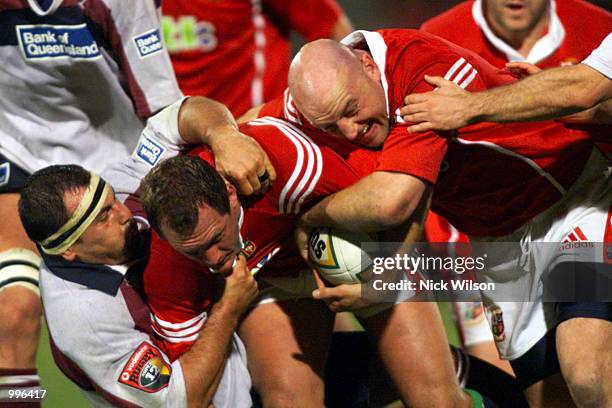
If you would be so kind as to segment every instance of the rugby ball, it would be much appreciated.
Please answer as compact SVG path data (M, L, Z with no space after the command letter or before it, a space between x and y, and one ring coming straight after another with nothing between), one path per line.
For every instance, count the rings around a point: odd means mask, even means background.
M372 259L361 247L362 243L375 241L370 234L345 231L327 227L313 229L309 241L309 258L314 267L325 280L334 285L360 283L365 281L364 273L372 266Z

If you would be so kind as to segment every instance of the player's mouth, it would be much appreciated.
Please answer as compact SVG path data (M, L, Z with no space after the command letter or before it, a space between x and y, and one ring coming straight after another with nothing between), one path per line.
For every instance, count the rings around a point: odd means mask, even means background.
M376 131L377 124L370 121L364 127L361 131L356 141L360 144L368 146L372 141Z
M226 265L230 259L231 257L232 262L230 263L230 267L233 266L233 261L235 257L234 251L230 251L222 260L214 264L209 266L209 268L212 272L217 273L223 273L227 271L223 270Z
M505 6L507 8L511 11L517 13L515 12L520 12L524 10L525 8L525 6L523 2L511 1L509 2L507 2Z

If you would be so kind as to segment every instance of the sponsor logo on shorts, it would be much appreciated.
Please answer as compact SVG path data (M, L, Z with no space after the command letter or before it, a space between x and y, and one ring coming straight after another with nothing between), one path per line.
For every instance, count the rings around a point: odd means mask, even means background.
M163 49L163 45L160 34L158 29L153 29L137 36L133 38L141 58L151 55L162 50Z
M495 342L503 342L505 339L505 330L503 318L503 312L499 306L493 306L490 308L491 318L491 328L494 338Z
M164 388L168 385L172 371L171 367L164 359L160 351L148 342L143 342L132 355L123 369L119 377L118 381L129 386L151 393L156 392Z
M159 160L161 156L165 153L166 149L156 141L149 137L143 136L139 141L135 152L137 157L150 166L154 166Z
M5 162L0 165L0 187L8 184L8 183L10 179L10 162Z
M101 54L99 48L87 26L85 23L76 25L49 25L45 24L37 25L22 25L16 26L17 35L20 47L25 59L30 60L39 60L61 58L84 59L93 59L100 58Z
M575 227L565 238L562 243L560 250L569 250L583 248L594 248L594 243L590 242L580 227Z

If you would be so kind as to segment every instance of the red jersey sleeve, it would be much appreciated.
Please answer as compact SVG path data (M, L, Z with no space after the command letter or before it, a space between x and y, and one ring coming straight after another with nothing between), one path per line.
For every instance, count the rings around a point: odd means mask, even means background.
M336 1L332 0L306 0L300 1L274 0L263 0L264 5L270 13L282 21L291 29L296 31L310 41L321 38L328 37L332 34L334 26L342 12Z
M472 91L487 89L480 76L477 68L460 55L452 53L441 53L431 63L425 64L415 73L403 77L393 99L396 103L391 102L390 108L394 114L394 123L384 144L377 171L388 171L406 173L431 183L436 182L444 156L446 153L451 132L432 132L409 133L407 128L410 124L403 121L398 110L403 103L404 96L413 93L431 92L434 88L424 80L424 75L440 76L454 82L463 88Z
M155 345L164 351L172 361L176 360L193 345L206 321L213 302L214 286L214 276L206 269L175 251L153 231L152 235L150 259L144 274L145 292L151 311L151 328Z

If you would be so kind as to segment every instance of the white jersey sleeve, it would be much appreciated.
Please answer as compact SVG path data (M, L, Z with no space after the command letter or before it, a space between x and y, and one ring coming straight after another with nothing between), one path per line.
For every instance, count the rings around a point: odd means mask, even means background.
M607 77L612 80L612 33L610 33L602 42L599 47L594 50L582 63L589 66L598 71Z
M174 103L148 119L147 124L140 137L135 149L130 156L112 166L101 175L112 185L118 198L123 202L128 195L136 192L142 179L148 172L152 168L161 161L178 155L185 143L180 136L178 128L178 115L181 107L186 97L184 97Z
M116 28L117 38L110 38L111 44L115 52L115 57L125 75L136 112L141 118L145 118L174 102L181 96L169 56L165 49L160 32L160 11L155 0L134 0L130 1L112 0L105 0Z

